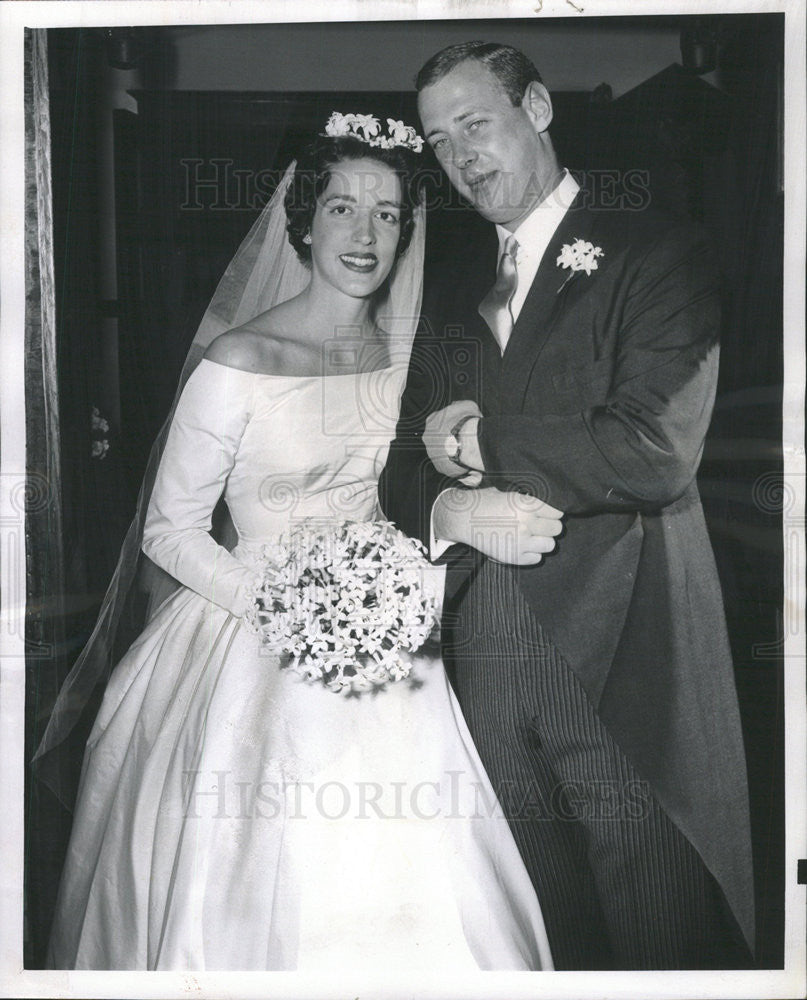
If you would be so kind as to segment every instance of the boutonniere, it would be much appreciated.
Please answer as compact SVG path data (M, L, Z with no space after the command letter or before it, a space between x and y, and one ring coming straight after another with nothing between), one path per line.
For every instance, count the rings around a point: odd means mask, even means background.
M604 256L603 248L578 238L573 244L564 244L561 249L561 254L557 257L556 266L571 270L558 290L558 294L571 279L576 272L583 271L590 276L592 270L598 269L598 259Z

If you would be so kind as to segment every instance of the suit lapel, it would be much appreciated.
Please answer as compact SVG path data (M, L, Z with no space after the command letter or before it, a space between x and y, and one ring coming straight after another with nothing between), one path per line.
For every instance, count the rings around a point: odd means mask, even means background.
M551 333L553 325L575 283L581 280L581 272L575 273L556 265L562 246L578 239L592 239L596 218L592 212L584 207L586 193L581 189L549 242L504 352L502 374L510 388L510 399L518 406L528 383L533 368Z

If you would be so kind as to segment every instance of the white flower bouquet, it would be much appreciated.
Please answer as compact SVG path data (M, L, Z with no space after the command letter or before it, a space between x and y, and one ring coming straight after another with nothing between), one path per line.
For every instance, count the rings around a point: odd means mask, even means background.
M364 691L406 678L412 667L407 654L420 649L439 622L437 599L424 588L424 572L429 566L421 543L403 534L387 521L324 523L308 520L298 525L276 543L264 546L259 572L244 621L247 628L260 636L263 643L274 652L289 654L287 666L311 682L322 681L331 691L347 693Z

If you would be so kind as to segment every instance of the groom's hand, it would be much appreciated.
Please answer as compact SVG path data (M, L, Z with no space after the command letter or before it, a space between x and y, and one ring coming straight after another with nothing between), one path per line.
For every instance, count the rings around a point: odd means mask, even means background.
M476 549L495 561L523 566L539 564L544 555L554 550L557 536L563 531L562 512L530 495L513 492L504 492L492 487L474 490L449 489L443 492L436 500L433 512L434 533L437 538L447 541L464 543Z
M481 417L481 411L474 400L462 400L450 404L444 408L433 413L427 418L422 439L430 460L441 475L457 479L467 486L477 486L482 477L481 466L475 465L470 469L451 460L449 455L455 453L458 442L451 432L464 417Z

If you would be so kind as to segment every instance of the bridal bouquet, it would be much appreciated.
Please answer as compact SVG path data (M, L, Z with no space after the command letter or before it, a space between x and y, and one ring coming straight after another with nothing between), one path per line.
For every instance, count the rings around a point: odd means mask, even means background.
M409 676L411 666L405 654L420 649L439 621L436 599L423 588L423 570L429 566L421 543L404 535L387 521L324 523L306 520L274 544L265 545L250 607L243 620L248 628L259 635L269 649L290 655L288 666L311 682L321 681L331 690L345 693L363 691Z

